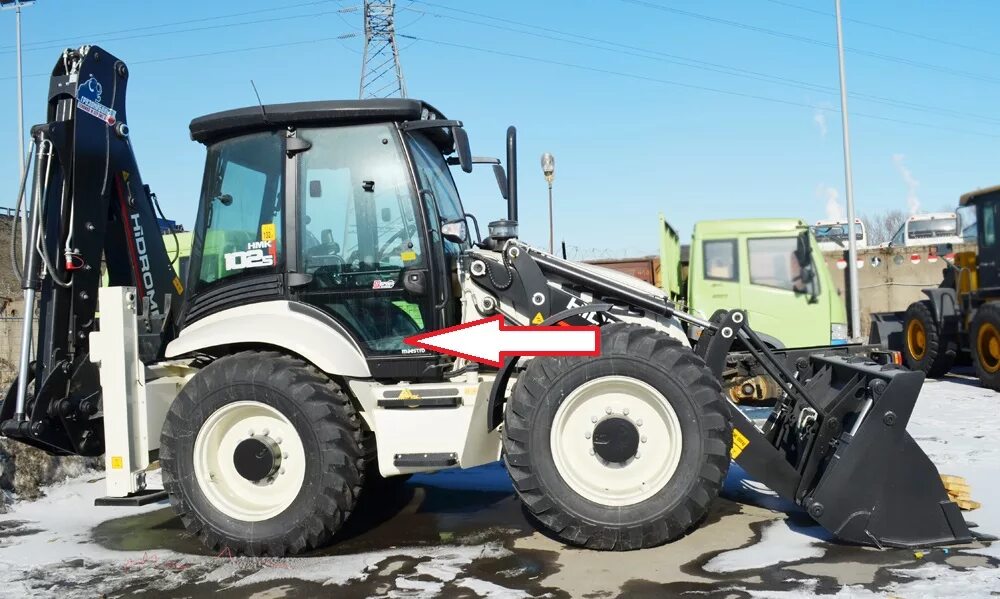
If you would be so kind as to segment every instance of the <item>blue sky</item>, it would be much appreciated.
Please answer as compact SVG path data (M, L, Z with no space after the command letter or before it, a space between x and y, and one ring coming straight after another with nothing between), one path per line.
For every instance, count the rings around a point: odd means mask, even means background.
M476 155L501 155L508 123L519 127L522 237L541 246L547 243L546 187L538 163L542 151L556 155L556 239L571 245L571 257L640 255L657 251L656 216L662 211L686 238L698 219L788 215L814 221L843 205L844 192L833 0L651 0L458 2L398 0L397 17L403 67L410 96L425 99L466 124ZM256 102L249 81L253 78L265 103L357 97L362 45L360 1L236 0L153 2L133 0L42 0L24 11L26 121L29 126L44 119L47 76L62 47L98 43L130 65L129 123L143 178L157 192L167 216L192 225L205 150L188 139L187 124L197 115ZM844 0L855 196L859 214L894 209L938 210L955 204L960 193L999 182L1000 116L993 113L1000 87L1000 50L991 50L1000 4L984 0L941 3ZM16 187L14 14L3 10L0 25L0 205L12 205ZM489 171L456 175L466 207L485 223L505 212Z

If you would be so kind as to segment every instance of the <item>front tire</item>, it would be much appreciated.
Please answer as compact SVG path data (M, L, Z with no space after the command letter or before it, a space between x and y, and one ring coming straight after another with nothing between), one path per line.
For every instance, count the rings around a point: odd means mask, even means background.
M903 354L906 365L909 369L924 372L928 378L940 378L949 372L954 364L957 351L956 343L943 333L934 315L933 306L929 299L911 303L905 314Z
M971 325L970 336L970 345L974 367L978 378L982 385L995 391L1000 391L1000 305L993 303L986 303L977 309Z
M534 518L565 543L594 549L627 550L656 546L681 537L706 515L728 472L732 429L723 404L721 387L702 360L690 350L660 331L631 324L613 324L602 327L600 357L533 358L517 382L507 407L503 435L504 459L518 495Z
M303 361L280 353L248 351L220 358L195 375L172 404L162 430L160 457L164 487L185 527L211 549L235 554L279 556L298 553L326 544L352 512L363 483L364 464L359 418L347 395L333 381Z

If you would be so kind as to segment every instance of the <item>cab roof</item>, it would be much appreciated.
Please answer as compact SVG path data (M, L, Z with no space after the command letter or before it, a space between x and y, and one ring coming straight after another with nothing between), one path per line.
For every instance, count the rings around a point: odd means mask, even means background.
M960 196L960 205L963 206L975 204L986 196L1000 192L1000 185L984 188L969 192Z
M337 100L302 102L252 106L219 112L195 118L189 125L191 139L207 145L224 139L256 132L306 126L330 127L371 123L444 119L440 112L428 103L414 99L368 99L364 100Z
M793 231L797 229L808 227L807 223L800 219L790 218L747 218L743 219L735 219L700 221L695 224L696 235L744 234L765 233L777 233Z

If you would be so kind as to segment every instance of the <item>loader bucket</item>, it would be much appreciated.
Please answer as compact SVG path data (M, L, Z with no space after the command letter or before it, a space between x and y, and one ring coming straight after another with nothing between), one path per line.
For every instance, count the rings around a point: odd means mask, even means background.
M856 358L812 356L798 363L799 381L805 381L803 398L786 403L783 417L777 409L763 432L745 430L743 423L734 418L734 426L746 436L748 448L756 442L766 444L762 450L741 452L735 459L743 468L780 494L804 507L810 516L839 539L847 542L886 547L912 548L972 541L972 536L958 506L950 500L935 466L906 430L925 375Z

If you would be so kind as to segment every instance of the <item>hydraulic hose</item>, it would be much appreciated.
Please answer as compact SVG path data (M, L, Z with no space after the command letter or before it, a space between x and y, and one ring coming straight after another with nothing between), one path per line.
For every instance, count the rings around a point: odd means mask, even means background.
M23 279L23 275L22 270L18 262L17 243L17 232L18 220L25 220L20 218L20 210L23 202L27 178L31 163L31 156L34 154L35 142L32 138L24 161L25 167L21 175L18 193L15 204L10 243L10 255L12 266L19 279ZM22 247L22 259L26 249ZM24 242L24 235L22 231L22 245Z

